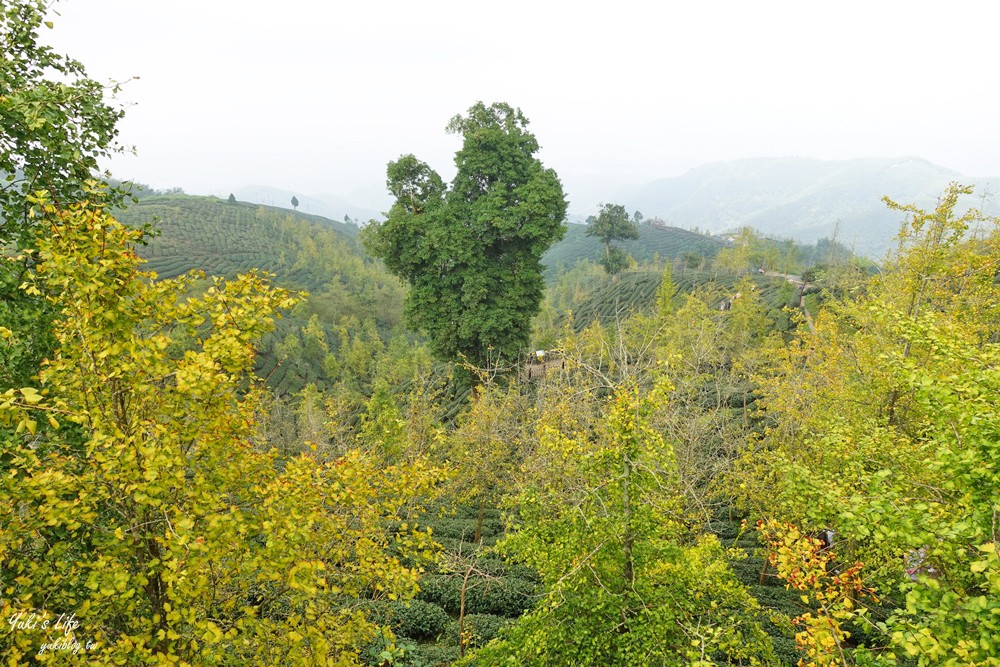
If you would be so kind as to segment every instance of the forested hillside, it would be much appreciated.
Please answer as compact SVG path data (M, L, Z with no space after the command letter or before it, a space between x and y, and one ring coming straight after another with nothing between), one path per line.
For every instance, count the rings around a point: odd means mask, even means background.
M0 171L10 176L0 195L0 615L8 622L0 640L3 664L405 667L621 666L984 667L1000 663L1000 220L967 205L973 188L951 183L931 207L886 201L899 231L895 248L876 266L829 239L808 249L743 227L722 239L642 224L619 204L605 204L586 230L565 230L566 195L520 108L477 102L446 126L462 140L450 182L411 154L387 165L391 211L362 231L313 216L204 197L148 195L133 204L120 185L94 178L98 161L118 150L116 124L122 115L80 65L37 43L50 6L37 0L16 0L0 7L0 44L10 56L0 70ZM557 258L543 277L543 257Z
M137 228L149 223L155 235L137 250L147 262L143 268L156 272L160 279L172 278L196 269L209 275L230 278L253 269L274 273L274 284L309 294L297 307L278 322L276 330L265 335L260 344L257 371L281 395L294 394L310 383L327 389L343 370L326 356L344 357L351 340L365 336L369 345L380 344L401 331L403 286L374 260L365 256L356 238L358 230L354 226L311 215L267 207L225 201L213 198L174 195L144 197L126 207L120 214L123 221Z
M657 258L672 259L695 255L710 260L725 243L722 239L701 234L683 229L652 224L639 225L639 238L622 244L622 250L639 262L648 262ZM586 235L586 225L569 224L564 238L553 245L542 258L547 267L547 274L550 278L560 268L570 268L581 259L585 259L596 262L602 257L603 249L599 241Z

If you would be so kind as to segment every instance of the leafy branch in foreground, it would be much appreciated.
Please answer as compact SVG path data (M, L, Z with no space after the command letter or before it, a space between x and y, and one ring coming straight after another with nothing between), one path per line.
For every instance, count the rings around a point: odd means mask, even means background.
M297 297L252 274L227 282L215 280L201 298L182 298L189 279L153 282L133 250L142 233L119 224L99 206L81 204L62 211L42 202L46 235L38 240L39 265L26 290L48 294L57 312L54 327L57 349L38 375L41 390L12 388L0 394L0 581L3 618L34 613L42 617L76 614L75 638L87 646L77 654L38 651L56 632L39 627L5 633L0 640L8 660L77 664L358 664L358 654L379 632L364 614L360 600L408 598L415 593L420 563L431 554L430 534L417 528L418 500L438 483L440 472L421 461L382 469L356 451L324 464L305 456L279 462L275 453L261 453L256 440L257 392L245 390L256 338L270 327L278 310L292 305ZM36 427L43 416L53 419L47 428Z
M696 534L687 525L673 450L648 423L654 405L669 393L669 384L661 380L648 394L627 381L614 391L592 438L567 409L580 411L579 401L551 401L539 421L538 443L520 475L520 491L511 502L516 528L501 544L503 551L539 570L546 593L536 609L471 658L470 665L622 665L679 664L708 665L717 663L772 664L774 660L769 641L760 626L758 605L728 569L727 554L714 536Z
M40 42L40 31L53 25L44 19L53 2L46 0L6 0L0 4L0 191L0 320L4 325L0 347L0 384L27 384L40 361L52 351L53 341L49 324L54 313L44 299L27 294L18 288L30 276L38 259L33 252L38 219L30 215L32 194L44 189L54 201L67 205L98 193L86 194L88 181L97 177L98 161L120 151L117 125L125 112L111 101L120 84L104 85L88 77L83 64ZM113 203L121 201L124 192L106 187L100 196Z

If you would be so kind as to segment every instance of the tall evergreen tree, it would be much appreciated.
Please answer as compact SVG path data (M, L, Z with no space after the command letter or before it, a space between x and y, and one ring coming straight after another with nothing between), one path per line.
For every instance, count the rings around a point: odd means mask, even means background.
M363 233L367 249L384 260L389 270L411 283L405 310L411 326L429 333L435 353L443 359L465 358L478 366L513 360L528 345L532 317L538 312L543 290L541 257L551 244L563 237L566 202L558 176L534 157L539 147L521 111L501 102L488 106L480 102L470 108L467 116L457 116L448 124L448 131L463 136L463 147L456 155L457 172L449 188L431 167L409 154L389 164L387 186L396 199L385 222L370 224Z

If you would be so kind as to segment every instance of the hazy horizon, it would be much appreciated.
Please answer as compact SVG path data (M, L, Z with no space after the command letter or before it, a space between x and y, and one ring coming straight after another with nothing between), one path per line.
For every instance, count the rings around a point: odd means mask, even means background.
M108 165L115 174L161 188L180 187L189 193L225 195L244 186L261 185L313 195L384 199L385 163L411 152L448 178L459 139L443 130L449 119L477 101L504 101L522 109L542 147L539 157L561 176L574 214L590 211L623 187L674 176L703 164L740 158L801 156L821 160L915 156L975 178L1000 175L1000 137L993 127L1000 114L1000 95L993 77L991 45L1000 8L984 2L958 2L947 11L900 2L807 5L791 1L756 5L728 2L652 6L636 2L618 3L612 13L568 3L510 3L502 9L452 1L421 5L391 1L315 6L302 0L281 3L179 0L167 8L117 0L65 0L55 5L54 28L42 38L85 64L91 76L102 81L133 77L118 98L129 107L120 127L122 144L137 147L138 156L120 155Z

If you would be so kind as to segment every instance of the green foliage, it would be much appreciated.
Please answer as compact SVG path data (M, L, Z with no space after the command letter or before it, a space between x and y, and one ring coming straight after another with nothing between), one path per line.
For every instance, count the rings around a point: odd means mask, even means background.
M484 512L486 507L497 507L511 476L523 459L526 444L525 431L532 420L532 407L515 382L504 386L485 376L474 390L467 410L459 416L455 429L448 439L449 461L463 472L455 478L452 491L456 500L477 505L480 509L475 532L470 540L476 543L483 536Z
M75 205L62 212L46 204L37 271L26 290L48 294L58 314L53 327L58 348L39 374L40 389L15 387L0 394L0 446L0 581L3 618L34 613L50 618L73 613L79 624L74 638L92 644L79 653L48 652L37 659L60 664L304 664L322 662L351 665L377 631L359 608L359 599L404 599L416 593L419 562L431 557L430 534L415 527L416 500L440 481L439 472L423 463L382 468L356 451L323 464L305 456L278 462L276 452L261 453L256 444L257 391L247 391L246 379L253 360L252 341L271 326L277 309L290 307L295 297L252 273L227 282L215 279L199 298L183 298L191 279L154 282L141 271L133 246L143 235L112 220L100 206ZM6 659L24 665L57 630L39 625L0 637Z
M586 234L598 238L607 245L616 240L639 239L638 229L623 206L612 204L603 204L600 208L598 215L590 219Z
M1000 352L994 344L981 351L970 350L966 341L924 329L943 357L951 357L963 371L942 377L938 369L909 363L904 371L918 406L930 416L924 436L934 446L927 464L933 478L939 480L944 496L913 507L901 523L911 546L919 543L927 555L916 584L905 585L906 607L890 623L893 640L909 654L919 656L921 664L1000 664L1000 531L997 520L1000 504L1000 405L995 397L1000 396ZM890 505L887 497L872 508L885 509Z
M639 239L619 242L619 246L627 255L635 258L637 262L650 262L656 255L665 259L677 259L688 255L693 263L690 268L697 268L704 263L709 263L724 243L721 239L674 227L645 225L638 225ZM579 224L569 224L564 238L554 244L543 256L543 262L546 266L546 279L553 283L558 270L568 271L583 259L598 263L606 253L605 247L599 240L586 234L588 226Z
M122 193L106 189L100 193L86 183L96 177L98 160L120 150L116 142L117 124L124 112L105 99L117 90L117 85L108 88L87 77L83 64L41 43L40 31L53 25L44 18L51 3L40 0L10 0L0 4L0 195L0 323L0 386L21 386L28 383L41 360L50 353L54 342L51 332L52 309L40 295L28 295L18 287L32 275L37 258L33 251L37 219L28 214L31 208L29 197L37 191L46 191L52 199L66 205L86 197L118 201Z
M601 264L609 275L617 275L628 265L625 253L618 248L611 245L612 241L629 239L634 240L639 238L639 231L635 224L629 219L629 215L623 205L603 204L600 209L598 216L590 218L586 232L587 236L593 236L598 238L605 244L605 256L601 259Z
M446 644L421 644L413 648L413 667L421 666L434 667L447 667L453 664L459 657L459 649L457 645Z
M755 268L763 268L765 260L763 254L760 250L763 240L750 228L744 226L733 238L732 245L720 251L716 256L714 262L714 268L738 274L745 273Z
M405 425L402 415L391 394L387 383L383 380L378 380L375 385L373 393L361 418L359 439L365 448L377 453L385 462L397 462L402 458L406 448L405 437Z
M676 286L672 278L672 272L669 263L665 268L662 277L660 285L657 289L656 296L656 312L659 317L666 318L674 312L674 305L673 300L677 290Z
M515 621L511 618L492 614L467 614L465 618L464 629L467 634L466 647L471 648L480 648L499 636L502 630L513 625ZM459 623L456 621L449 624L446 630L446 638L449 643L459 644Z
M452 619L440 606L417 599L404 602L394 602L383 605L385 609L384 616L385 624L389 625L397 636L418 640L433 640L444 633Z
M932 211L889 203L909 216L901 232L899 253L849 298L833 299L763 375L764 406L772 422L757 450L748 451L738 472L745 500L763 514L810 529L831 528L838 534L837 554L844 559L863 561L864 583L899 602L886 619L868 628L871 646L888 647L874 653L859 650L854 659L892 663L905 656L921 665L996 664L996 611L1000 594L995 568L1000 479L997 475L997 345L995 341L1000 290L994 279L1000 256L997 222L973 209L960 216L955 213L958 198L970 190L953 184Z
M520 492L511 504L518 529L502 542L506 552L516 554L540 572L545 590L544 600L501 638L475 654L469 664L515 664L640 665L742 660L754 665L768 662L771 650L754 617L757 605L727 569L724 552L714 538L689 539L683 521L684 511L678 486L673 451L649 425L649 412L669 388L659 383L652 396L641 395L634 386L617 388L602 418L594 423L594 438L577 429L583 425L558 401L541 417L535 460L526 464Z
M605 269L606 273L613 276L617 275L629 266L629 258L619 247L609 247L605 256L600 262L601 266Z
M579 300L572 305L574 327L579 331L596 320L606 324L639 312L652 312L663 304L659 297L664 278L664 273L645 270L627 272L620 275L615 283L603 282L592 288L589 294L578 294ZM691 271L685 271L683 275L675 278L671 271L671 282L674 286L675 299L679 295L699 291L710 307L717 309L740 291L740 280L734 276ZM749 277L753 289L769 310L777 312L797 299L797 291L783 278L754 274Z
M11 0L0 6L0 53L4 54L0 77L0 173L5 182L0 191L0 247L12 242L21 248L33 240L34 226L26 197L39 190L46 190L54 201L69 204L83 196L84 184L95 176L99 159L119 150L115 142L118 133L116 126L124 111L105 102L108 88L87 77L83 64L38 42L42 26L52 27L44 18L49 4L40 0Z
M462 356L481 368L499 359L511 361L528 345L531 323L542 297L541 254L564 233L565 199L556 174L533 156L539 147L521 112L505 104L484 105L478 102L465 116L454 117L447 129L463 136L463 147L456 155L457 173L449 188L429 166L408 155L389 165L387 185L396 200L385 223L371 223L363 232L368 251L384 260L390 271L410 282L405 312L412 327L428 332L434 352L446 361Z
M448 511L427 518L427 526L433 531L434 539L444 546L437 571L421 579L419 597L447 611L453 618L438 641L442 651L449 646L456 652L449 660L456 659L461 650L481 645L492 639L500 626L510 624L537 601L537 574L525 565L506 562L488 548L504 530L497 508L475 504L458 504ZM465 629L462 642L465 646L460 650L459 626L462 619L462 590L465 586Z
M652 416L653 424L672 444L678 456L678 471L684 487L705 521L711 516L713 505L728 503L729 472L748 440L756 437L768 425L757 409L759 390L754 378L775 348L780 348L783 342L775 333L776 323L763 298L747 278L734 285L726 301L731 307L725 311L718 308L718 294L700 288L687 296L672 316L665 318L657 356L669 360L663 372L672 380L673 387L668 400L658 405Z
M55 343L51 330L51 321L54 315L51 306L40 297L26 294L17 288L31 274L27 266L13 267L20 259L0 257L0 336L0 387L19 386L29 384L43 357L50 353Z
M363 256L348 226L321 218L239 203L232 207L217 198L174 195L146 197L116 213L124 223L137 227L152 224L158 233L139 249L141 256L148 261L147 269L157 272L159 278L171 278L191 270L200 270L212 275L231 277L250 268L258 268L275 274L280 281L294 288L318 291L331 281L338 280L345 289L355 289L349 282L365 283L376 277L365 273L375 262ZM381 272L381 281L393 280Z
M354 228L322 218L243 204L229 205L215 198L180 196L146 196L120 213L122 221L137 227L153 222L159 234L138 251L159 278L171 278L193 269L228 278L254 268L274 273L276 283L291 289L308 290L310 294L273 331L263 335L256 371L270 386L284 396L295 395L311 382L323 392L342 380L357 392L366 391L376 371L377 358L385 348L382 337L399 325L402 318L403 285L377 262L365 256L353 236ZM398 355L393 362L405 363Z
M532 608L536 602L537 582L514 576L510 576L497 579L476 579L466 590L465 612L469 614L490 614L514 618ZM456 617L461 613L461 594L462 580L460 576L437 574L424 577L420 583L420 591L417 596L419 600L435 604Z

